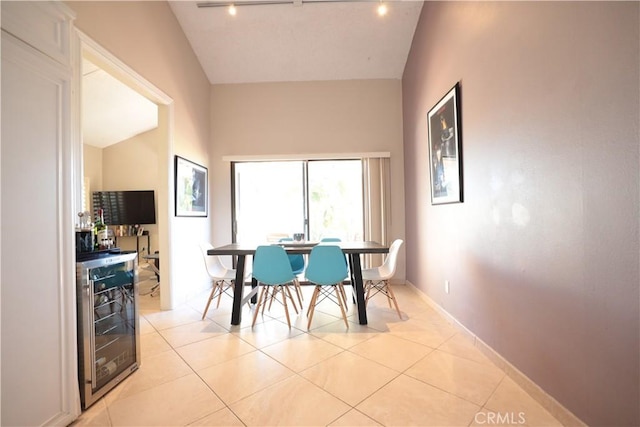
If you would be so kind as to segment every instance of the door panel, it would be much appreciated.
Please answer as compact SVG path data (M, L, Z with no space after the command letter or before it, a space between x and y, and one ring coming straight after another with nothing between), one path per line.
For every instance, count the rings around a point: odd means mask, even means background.
M2 36L2 95L1 220L1 265L2 298L1 302L2 346L1 368L2 372L2 425L20 425L69 424L79 412L74 316L73 241L69 123L70 83L70 70L3 31Z

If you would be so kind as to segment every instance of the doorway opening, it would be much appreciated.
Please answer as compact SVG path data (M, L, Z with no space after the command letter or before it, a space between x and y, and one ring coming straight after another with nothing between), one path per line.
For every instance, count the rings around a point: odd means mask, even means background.
M173 100L83 33L78 31L80 47L82 74L100 73L99 77L101 84L114 79L123 86L122 93L129 92L130 96L141 98L137 110L148 109L146 119L153 118L137 132L116 143L101 148L94 145L82 144L85 135L79 135L79 161L77 167L83 188L77 190L78 205L78 211L90 210L91 200L86 198L91 192L103 190L154 190L156 206L156 224L143 225L150 239L138 239L134 236L122 236L118 241L118 246L139 251L139 264L148 263L144 257L158 252L160 256L159 269L159 296L161 309L172 309L173 291L171 284L171 254L169 248L171 190L172 186L170 178L172 151L171 141L173 113ZM82 96L84 83L80 83L79 93L76 103L83 108ZM134 101L122 100L122 109L126 111L126 105ZM77 120L83 120L84 112ZM109 129L109 133L113 133L114 129Z

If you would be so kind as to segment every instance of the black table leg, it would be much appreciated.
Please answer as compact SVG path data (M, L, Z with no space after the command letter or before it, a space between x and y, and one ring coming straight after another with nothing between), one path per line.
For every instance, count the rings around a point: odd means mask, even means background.
M233 325L241 325L242 306L244 283L245 255L239 255L237 261L236 272L236 276L234 286L234 294L232 310L231 323Z
M253 292L258 285L258 284L256 279L252 277L251 283L252 291ZM251 298L251 303L256 305L258 296L257 297L257 292L254 292L254 294Z
M350 255L351 260L353 280L356 292L356 300L358 312L359 320L360 325L365 325L368 323L367 318L365 300L364 289L362 277L362 273L360 259L360 255L356 253Z
M349 275L350 281L352 288L352 303L356 305L356 299L355 294L356 296L356 290L354 274L353 275L354 268L353 264L352 257L351 255L347 256L347 257L349 265Z

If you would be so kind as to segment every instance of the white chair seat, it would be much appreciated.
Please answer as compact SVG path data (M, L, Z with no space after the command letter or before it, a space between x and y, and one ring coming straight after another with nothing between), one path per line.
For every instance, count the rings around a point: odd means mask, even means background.
M362 277L363 281L380 280L386 280L388 275L384 274L381 270L381 267L374 267L376 268L363 269L362 272Z

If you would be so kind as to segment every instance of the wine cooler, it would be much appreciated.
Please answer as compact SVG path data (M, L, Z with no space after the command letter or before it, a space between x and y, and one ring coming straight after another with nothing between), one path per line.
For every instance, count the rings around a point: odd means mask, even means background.
M83 410L86 409L138 368L140 364L140 353L138 299L137 253L123 253L94 254L77 259L76 268L78 339L78 361L80 393Z

